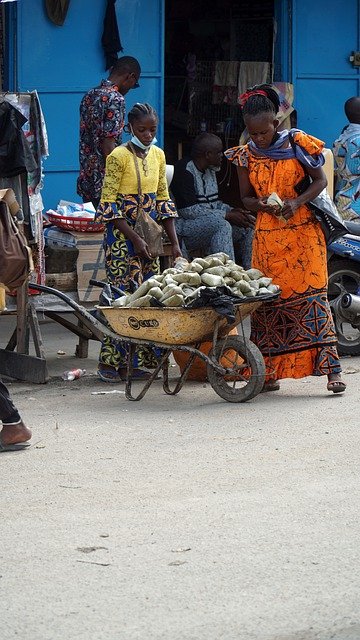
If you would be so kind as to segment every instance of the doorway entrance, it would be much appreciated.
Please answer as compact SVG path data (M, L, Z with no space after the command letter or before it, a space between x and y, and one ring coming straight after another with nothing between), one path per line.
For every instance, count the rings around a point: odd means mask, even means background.
M226 148L238 144L240 135L244 128L237 97L247 86L274 79L275 22L274 17L274 0L214 0L210 3L206 0L165 0L165 72L164 113L165 125L164 138L167 161L172 164L189 153L192 141L202 130L215 133L221 137Z

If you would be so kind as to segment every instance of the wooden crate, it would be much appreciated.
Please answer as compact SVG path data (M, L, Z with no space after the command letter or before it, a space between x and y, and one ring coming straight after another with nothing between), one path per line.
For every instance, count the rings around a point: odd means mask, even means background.
M57 289L64 292L72 291L76 291L77 287L77 277L76 270L72 272L62 273L56 273L46 274L45 279L45 285Z

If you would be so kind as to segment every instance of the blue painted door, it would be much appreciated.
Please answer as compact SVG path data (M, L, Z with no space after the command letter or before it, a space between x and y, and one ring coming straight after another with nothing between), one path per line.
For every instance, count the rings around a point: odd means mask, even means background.
M353 66L349 59L352 51L360 50L359 33L360 15L359 0L292 0L292 39L293 67L292 71L295 94L295 105L298 111L298 126L326 142L326 146L330 147L346 123L343 106L348 97L359 96L359 68Z
M50 22L44 8L45 3L38 0L27 0L17 3L17 59L16 63L17 77L15 89L25 91L34 89L38 91L48 130L50 156L44 163L45 174L43 194L45 208L56 208L59 199L80 200L76 194L76 181L78 173L78 140L79 104L84 92L99 84L100 80L109 74L104 69L104 57L101 45L101 39L106 0L71 0L64 26L59 27ZM121 55L132 55L139 59L142 69L140 88L129 92L126 97L127 107L131 107L134 102L146 101L156 106L162 123L163 93L163 60L164 0L118 0L116 7L119 30L124 50ZM162 132L160 128L158 139L162 140Z

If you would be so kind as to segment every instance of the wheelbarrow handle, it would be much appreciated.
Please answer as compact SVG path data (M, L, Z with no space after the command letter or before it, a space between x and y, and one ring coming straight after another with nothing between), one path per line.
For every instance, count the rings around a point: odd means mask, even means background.
M88 311L64 293L54 288L48 286L35 283L29 283L32 289L53 295L64 301L69 307L73 309L74 313L78 320L87 322L90 327L94 327L102 333L113 339L118 340L118 335L111 331L106 323L105 318L103 320L99 320L99 318Z
M102 288L107 284L109 284L111 291L120 297L124 296L127 294L126 293L117 287L109 283L108 283L94 279L90 279L89 282L90 285L95 286Z

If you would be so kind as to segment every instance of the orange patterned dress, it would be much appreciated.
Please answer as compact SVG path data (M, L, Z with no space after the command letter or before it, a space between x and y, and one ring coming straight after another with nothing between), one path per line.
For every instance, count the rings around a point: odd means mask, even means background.
M297 209L293 218L286 222L268 213L258 211L253 244L252 266L259 269L281 287L281 297L276 301L267 305L252 315L252 339L264 355L267 367L267 379L300 378L310 375L324 375L340 373L341 369L336 347L336 335L331 312L327 298L327 256L325 239L320 226L306 204ZM295 186L305 175L303 167L295 158L275 160L264 156L259 157L252 154L249 145L229 149L225 155L233 163L248 169L250 182L253 187L257 197L264 197L275 191L282 200L296 198ZM302 132L294 134L294 141L312 155L320 155L325 144L319 140Z

